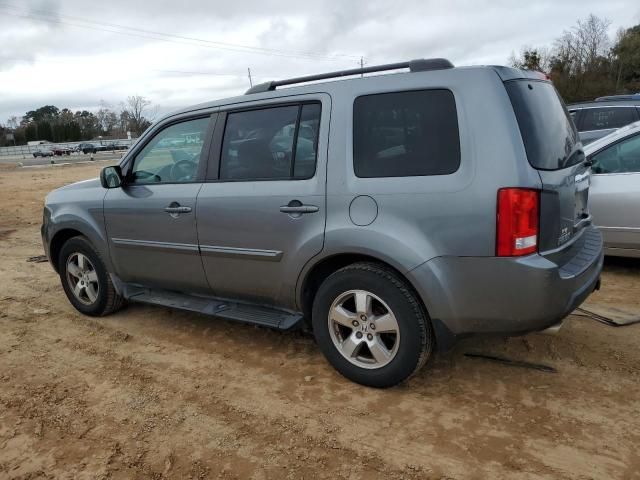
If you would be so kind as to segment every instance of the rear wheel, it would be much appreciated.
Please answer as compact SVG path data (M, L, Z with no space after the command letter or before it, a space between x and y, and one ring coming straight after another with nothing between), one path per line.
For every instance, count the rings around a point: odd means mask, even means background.
M90 242L84 237L78 236L70 239L63 245L59 257L59 272L63 288L69 300L76 309L84 314L92 316L103 316L115 312L125 304L124 299L116 291L104 264L98 253Z
M372 387L388 387L398 384L419 370L430 356L433 349L433 334L431 324L418 299L402 278L394 271L373 263L358 263L340 269L326 279L320 287L314 301L312 319L314 334L321 349L328 360L341 374L353 381Z

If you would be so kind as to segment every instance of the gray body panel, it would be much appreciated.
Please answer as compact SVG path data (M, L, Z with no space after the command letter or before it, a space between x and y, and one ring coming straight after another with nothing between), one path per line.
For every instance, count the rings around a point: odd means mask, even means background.
M358 254L384 262L405 276L421 298L434 322L454 334L489 332L519 333L544 328L558 321L589 294L597 282L602 264L601 237L589 225L589 219L575 223L575 177L586 170L582 165L554 172L539 172L529 164L514 111L502 81L530 77L528 73L506 68L471 67L421 72L382 75L279 89L196 106L163 118L141 137L120 163L126 173L139 149L164 125L177 119L246 107L311 99L323 102L316 174L309 180L221 181L210 171L203 183L116 188L108 193L97 185L92 204L104 209L105 224L94 219L90 238L114 258L108 268L124 282L189 293L228 298L302 312L306 277L318 264L337 255ZM359 179L353 171L353 104L360 95L423 89L447 89L454 95L458 118L461 160L458 170L448 175ZM542 253L519 258L495 258L497 190L506 186L543 190L558 201L549 203L552 218L542 225L542 235L548 240ZM278 209L295 199L318 210L295 218ZM162 210L173 201L192 207L192 212L173 218ZM48 232L65 226L56 215L43 228L45 244L53 237ZM83 218L90 217L84 203L67 206ZM73 204L77 198L62 190L51 195ZM562 230L570 227L571 234L558 243ZM216 168L213 154L209 152L209 168ZM214 138L211 150L221 148Z

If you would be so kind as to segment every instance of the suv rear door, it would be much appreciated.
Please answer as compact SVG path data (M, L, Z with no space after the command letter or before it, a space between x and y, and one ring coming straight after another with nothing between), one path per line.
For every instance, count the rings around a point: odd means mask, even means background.
M207 181L198 195L197 208L198 235L202 259L208 281L216 296L294 307L294 291L298 275L305 263L323 249L325 219L326 157L331 103L328 94L317 94L276 99L251 106L222 108L216 127Z
M592 221L588 210L588 198L590 174L576 129L562 101L552 84L547 81L527 79L505 81L505 86L511 100L518 122L529 162L539 173L542 184L540 207L540 237L538 243L540 253L555 251L566 244Z

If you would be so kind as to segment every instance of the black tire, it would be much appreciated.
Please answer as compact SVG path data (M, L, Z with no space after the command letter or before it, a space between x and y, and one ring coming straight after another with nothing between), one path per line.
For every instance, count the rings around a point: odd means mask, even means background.
M413 291L395 271L376 263L363 262L347 266L333 273L321 285L315 297L312 312L312 324L316 340L322 352L335 369L348 379L366 386L381 388L391 387L407 379L421 369L433 352L434 342L433 329L428 315ZM333 303L345 293L353 290L366 290L383 300L395 316L399 330L399 342L395 356L389 363L378 368L363 368L353 364L340 353L332 338L329 323L329 312Z
M123 307L126 302L116 291L103 261L98 253L88 239L82 236L77 236L68 240L63 246L60 252L58 260L58 270L64 291L72 305L80 312L86 315L93 316L104 316L115 312ZM78 253L84 255L91 263L97 275L98 284L97 295L96 299L90 304L82 303L75 295L71 287L68 277L67 265L69 258Z

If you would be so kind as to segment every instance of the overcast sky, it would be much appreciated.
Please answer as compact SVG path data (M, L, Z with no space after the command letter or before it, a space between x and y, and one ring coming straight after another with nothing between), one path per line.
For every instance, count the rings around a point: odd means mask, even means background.
M551 45L555 38L590 13L610 19L612 37L617 29L640 23L640 3L636 0L537 0L532 2L497 0L373 0L365 1L331 0L318 1L232 0L111 0L107 2L90 2L81 0L0 0L0 122L47 104L76 109L96 110L102 100L115 107L130 94L147 96L163 112L187 105L238 94L250 86L246 70L250 66L255 82L358 66L361 55L367 65L426 57L447 57L456 65L485 64L505 64L512 51L519 51L522 45Z

